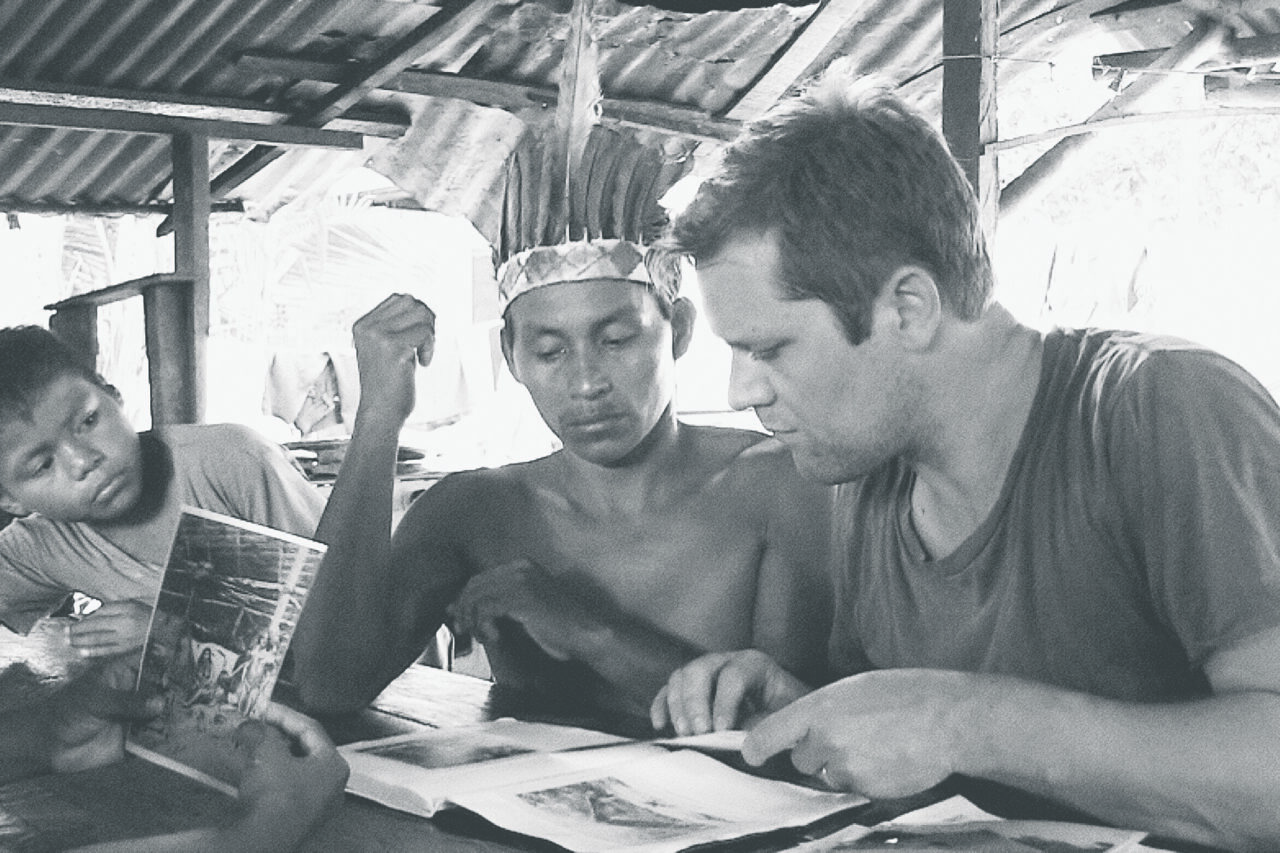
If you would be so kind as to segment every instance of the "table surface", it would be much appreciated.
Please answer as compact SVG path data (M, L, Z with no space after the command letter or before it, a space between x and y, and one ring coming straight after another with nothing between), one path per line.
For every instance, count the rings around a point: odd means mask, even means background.
M0 850L44 853L90 842L126 838L213 824L232 811L231 799L187 778L130 755L116 765L75 773L45 775L0 785ZM635 737L650 735L644 721L569 714L564 708L548 707L480 679L416 664L388 687L370 707L358 713L321 720L337 744L420 730L464 725L508 716L595 728ZM301 848L315 853L365 851L487 851L559 851L553 844L504 831L469 813L449 809L428 820L393 810L349 794L340 805L306 840ZM0 709L31 701L86 666L68 653L62 620L51 619L42 621L27 638L0 629ZM783 849L788 842L765 838L736 849L758 851ZM287 687L276 696L289 701Z
M115 765L77 773L43 775L0 786L0 852L44 853L94 841L114 840L214 824L232 812L233 800L192 780L130 755ZM362 712L321 720L338 744L427 729L457 726L507 717L589 727L638 738L651 734L643 720L569 714L565 708L548 707L478 678L414 664ZM504 831L465 811L447 810L428 820L393 810L349 794L301 845L309 853L357 853L361 851L437 851L444 852L560 851L554 844ZM69 655L59 619L41 622L29 637L17 637L0 626L0 711L39 696L85 665ZM956 792L954 786L946 786L908 799L873 803L819 824L810 835L823 833L853 821L871 825ZM802 839L796 831L722 845L735 853L763 853L786 849ZM989 810L1000 811L996 803L981 801L970 788L959 790ZM276 698L289 700L287 686Z

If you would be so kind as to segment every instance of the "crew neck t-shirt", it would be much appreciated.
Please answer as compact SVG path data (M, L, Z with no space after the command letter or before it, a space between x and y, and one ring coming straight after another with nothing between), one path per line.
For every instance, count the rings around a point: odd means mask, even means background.
M0 531L0 622L17 632L27 633L37 620L56 609L71 592L80 592L104 601L133 600L153 604L160 586L168 552L183 505L195 506L306 537L312 536L324 506L324 497L293 464L282 447L239 424L167 425L141 434L144 443L160 442L172 463L172 475L157 512L121 533L140 545L127 550L89 523L56 521L36 515L17 518Z
M833 676L842 676L873 668L928 667L1014 675L1124 701L1171 701L1208 695L1203 663L1210 655L1280 622L1280 413L1267 391L1242 368L1220 355L1181 340L1118 331L1056 329L1045 336L1039 389L997 502L981 525L951 554L930 560L909 521L913 472L897 460L837 490L835 525L836 616L828 654Z

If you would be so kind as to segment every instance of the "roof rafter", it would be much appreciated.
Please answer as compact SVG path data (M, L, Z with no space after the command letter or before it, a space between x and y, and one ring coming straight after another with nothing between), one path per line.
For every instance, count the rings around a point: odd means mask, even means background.
M808 73L813 64L868 5L867 0L824 0L817 11L800 27L787 46L725 114L725 118L740 121L748 121L762 114Z
M419 57L452 38L457 32L475 26L500 0L477 0L467 4L458 3L443 9L398 39L375 61L362 65L360 77L344 82L315 104L291 116L288 123L313 127L320 127L337 118L367 95L410 65ZM275 147L259 145L247 152L241 159L214 178L210 187L213 198L220 197L241 184L284 153ZM167 230L168 222L161 224L160 232Z
M1093 133L1077 133L1063 138L1004 187L1000 195L1000 208L1002 212L1018 206L1045 184L1047 178L1059 170L1068 159L1091 141ZM1153 71L1176 71L1193 69L1216 54L1230 34L1219 22L1203 17L1180 42L1167 50L1150 66ZM1163 89L1169 78L1166 74L1151 74L1140 77L1099 109L1084 123L1087 128L1091 123L1120 116L1138 108L1152 93Z
M179 117L125 110L15 102L12 90L0 89L0 124L21 126L165 136L181 133L193 133L220 139L262 142L283 146L306 146L336 149L359 150L363 144L363 135L355 132Z
M178 122L188 129L200 128L212 138L271 141L273 134L282 139L281 144L344 148L350 147L350 136L363 135L394 138L402 135L408 125L407 118L381 113L350 114L322 129L295 127L288 131L270 130L271 126L280 126L289 114L254 101L222 98L206 98L122 89L8 81L0 78L0 105L58 108L86 113L94 111L108 115L125 114L141 118L121 118L119 128L103 122L86 127L76 123L59 126L75 129L98 129L147 134L142 118ZM227 132L213 130L216 124L228 125ZM2 121L8 124L26 124L18 121ZM233 130L247 135L229 135ZM49 126L41 121L32 124ZM155 133L172 133L162 129Z
M406 69L383 83L378 89L408 94L464 100L481 105L517 110L536 105L551 106L558 101L558 92L550 86L534 86L465 76L451 73ZM733 138L742 125L738 121L716 117L700 110L645 100L605 97L602 102L602 117L620 124L718 142ZM254 70L278 75L291 79L337 84L348 77L350 65L318 61L253 52L240 55L236 63Z

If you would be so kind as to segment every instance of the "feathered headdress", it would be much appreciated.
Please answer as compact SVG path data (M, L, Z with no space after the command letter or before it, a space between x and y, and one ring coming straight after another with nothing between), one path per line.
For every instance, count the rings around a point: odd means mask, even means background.
M647 281L643 264L644 246L656 236L666 219L659 197L688 170L688 158L666 152L654 134L601 126L603 100L599 72L599 49L592 33L592 0L574 0L562 62L554 121L533 127L509 161L504 193L502 225L495 247L499 265L499 288L503 306L531 288L559 282L600 278Z

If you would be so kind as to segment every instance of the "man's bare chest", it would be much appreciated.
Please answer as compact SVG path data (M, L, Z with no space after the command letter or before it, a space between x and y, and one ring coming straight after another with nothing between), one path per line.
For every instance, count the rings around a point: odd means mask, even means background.
M517 559L528 559L586 596L597 596L604 602L684 635L697 624L706 630L708 621L724 620L724 626L711 632L738 631L744 620L750 625L763 546L763 532L743 517L717 512L664 512L639 518L593 517L580 513L542 509L494 541L484 560L490 566Z

